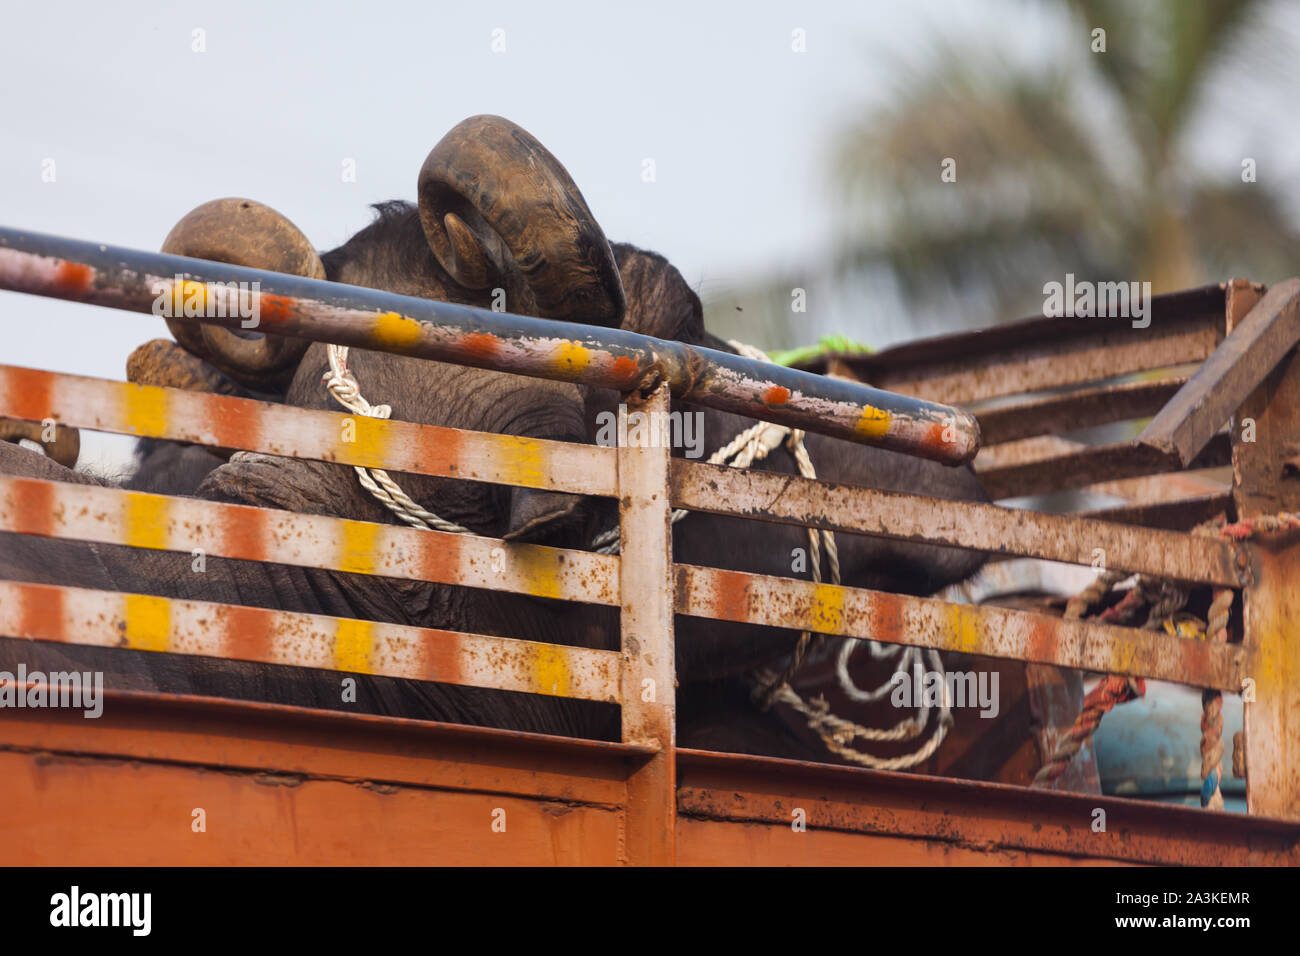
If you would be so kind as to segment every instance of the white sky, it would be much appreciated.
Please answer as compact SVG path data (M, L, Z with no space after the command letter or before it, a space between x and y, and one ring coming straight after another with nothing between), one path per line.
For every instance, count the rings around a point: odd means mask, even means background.
M9 3L0 19L0 221L5 225L154 250L177 218L202 201L228 195L250 196L283 211L322 249L333 247L370 220L369 203L392 198L413 199L416 174L427 151L456 121L481 111L503 114L533 132L566 164L609 236L663 252L704 295L779 262L813 261L827 241L834 200L828 193L826 160L832 135L889 88L891 61L923 47L938 30L1024 52L1059 13L1034 3L889 2L595 3L366 2L62 3ZM152 318L0 292L6 363L121 379L130 350L166 329ZM807 53L791 52L791 30L806 29ZM341 182L344 158L356 160L357 182ZM643 159L655 159L657 182L642 182ZM505 29L505 53L491 52L493 29ZM206 31L206 53L191 51L194 29ZM41 182L42 162L55 161L56 182ZM99 439L88 435L87 455L99 454Z

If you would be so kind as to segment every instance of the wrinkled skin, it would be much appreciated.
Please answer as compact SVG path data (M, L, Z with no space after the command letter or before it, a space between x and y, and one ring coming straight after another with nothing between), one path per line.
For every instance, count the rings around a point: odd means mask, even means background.
M483 623L483 630L572 644L577 632L570 618L529 599L400 581L294 567L210 558L203 574L192 571L190 555L0 534L0 579L132 592L425 626L462 628L464 619ZM613 706L362 675L349 675L357 680L357 702L343 704L340 673L305 668L266 666L201 657L0 639L0 670L13 671L21 661L30 670L101 670L108 688L148 690L280 702L303 706L442 720L486 726L612 739L617 735L617 714ZM24 449L0 444L0 473L84 484L101 483ZM342 502L328 513L346 515L353 502ZM322 484L319 490L347 492L340 484ZM205 487L201 497L220 498L224 496Z
M609 648L617 636L617 611L496 592L210 558L202 575L190 570L190 556L0 534L0 578L232 603L498 635L561 644ZM297 668L265 667L199 658L0 640L0 667L105 669L107 685L278 701L578 736L618 739L617 710L610 705L358 675L358 704L342 704L339 674ZM583 403L574 386L355 350L349 361L370 398L392 405L394 418L557 440L585 441ZM361 488L351 467L247 455L228 462L206 449L156 441L143 448L144 460L130 487L370 521L391 522L392 517ZM400 483L415 500L480 534L558 546L574 546L585 539L589 517L576 496L401 474ZM445 294L438 265L429 255L393 274L391 263L362 253L369 248L365 236L326 257L333 279L411 294ZM326 366L325 347L317 344L307 352L285 395L287 402L305 407L340 410L319 382ZM0 444L0 472L81 483L101 483L15 445Z
M311 612L600 648L617 647L617 610L416 582L212 559L205 574L192 573L188 556L0 535L0 577ZM340 704L340 675L332 672L2 640L0 668L23 659L31 667L93 666L110 673L109 685L250 698L616 740L617 711L612 706L358 675L358 703ZM369 401L392 405L394 419L575 442L592 441L596 413L618 404L614 393L353 349L349 361ZM681 618L678 630L679 742L684 746L811 757L776 718L748 706L744 676L756 666L776 664L794 643L790 632ZM392 524L394 519L359 486L351 467L244 455L229 461L214 451L159 442L141 446L142 463L128 487ZM399 483L416 501L477 533L564 547L581 547L618 520L612 501L403 474ZM383 203L376 222L321 259L329 280L485 307L491 290L461 287L432 255L414 206ZM699 300L665 259L627 246L613 247L628 304L621 325L633 331L730 350L703 330ZM789 576L791 550L807 546L806 532L792 527L694 514L674 528L675 560ZM842 534L839 538L845 584L926 594L975 570L981 555ZM812 435L806 440L820 477L833 481L975 499L984 497L972 473ZM310 346L281 396L292 406L340 410L320 383L327 364L324 345ZM94 482L26 450L0 444L0 472L81 482ZM743 418L707 410L705 455L751 424ZM782 449L758 467L790 473L798 469Z
M987 496L970 466L954 467L807 432L804 442L820 480L887 490L925 493L940 498L987 501ZM844 585L925 596L974 573L986 558L983 553L856 535L836 535ZM662 257L625 244L613 244L629 305L622 326L626 330L733 353L736 349L704 330L701 302L676 269ZM807 532L797 527L694 512L674 527L674 558L680 562L788 577L806 577L792 571L792 550L808 547ZM693 618L678 618L678 668L689 679L723 678L743 673L773 661L793 646L796 633ZM756 420L674 401L673 410L703 413L705 426L702 461L753 424ZM610 390L586 388L588 422L616 408L620 398ZM752 468L780 473L799 474L792 454L783 445Z

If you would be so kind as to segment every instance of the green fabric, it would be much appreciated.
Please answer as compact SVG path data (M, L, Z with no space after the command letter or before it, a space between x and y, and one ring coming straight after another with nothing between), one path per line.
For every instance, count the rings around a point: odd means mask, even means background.
M824 355L833 354L868 354L873 351L870 346L856 342L844 335L835 334L823 337L817 344L769 353L769 357L773 363L786 366L807 362Z

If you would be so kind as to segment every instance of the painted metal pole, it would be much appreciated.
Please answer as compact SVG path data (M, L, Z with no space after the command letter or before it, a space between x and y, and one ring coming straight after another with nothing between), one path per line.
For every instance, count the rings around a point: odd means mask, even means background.
M710 407L951 464L969 462L979 449L979 426L971 415L955 408L721 352L619 330L530 317L189 258L127 249L0 227L0 288L156 315L175 302L194 305L194 320L240 329L395 353L648 395L658 384L667 382L674 397Z
M635 543L620 554L622 742L653 747L656 751L633 768L627 782L625 861L634 865L666 866L675 863L676 843L675 717L676 691L672 559L672 511L669 490L670 444L666 433L669 395L661 384L638 409L663 426L647 447L627 446L618 448L621 541Z
M1221 775L1228 742L1244 750L1244 759L1226 763L1243 763L1247 781L1247 802L1249 813L1300 821L1300 639L1300 590L1300 543L1292 532L1257 538L1245 552L1252 558L1251 584L1243 590L1243 642L1252 653L1252 666L1243 674L1244 726L1241 741L1222 741L1218 707L1208 708L1203 718L1203 767ZM1300 357L1293 354L1281 361L1267 382L1248 397L1233 419L1233 496L1240 521L1274 514L1300 511L1300 490L1289 480L1283 463L1294 453L1296 437L1300 434ZM1252 314L1261 300L1261 291L1242 279L1228 284L1227 313L1229 338ZM1251 440L1245 440L1245 421L1253 424ZM1217 724L1206 734L1210 720ZM1225 754L1214 754L1220 745Z

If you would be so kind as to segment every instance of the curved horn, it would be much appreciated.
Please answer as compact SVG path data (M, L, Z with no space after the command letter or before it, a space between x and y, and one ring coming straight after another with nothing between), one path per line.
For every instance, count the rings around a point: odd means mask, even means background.
M79 457L80 444L79 433L77 429L62 425L56 425L54 439L50 442L45 442L42 437L44 429L43 423L4 418L0 418L0 441L16 443L26 439L41 445L47 457L69 468L74 467Z
M573 180L560 162L528 132L500 116L478 115L459 123L432 149L421 170L418 183L419 211L425 234L439 263L460 285L477 290L505 284L513 265L521 272L539 315L613 327L620 325L625 305L619 273L608 242ZM523 311L516 305L508 305L511 311Z
M184 216L173 228L163 243L162 252L320 279L326 278L324 267L313 245L286 217L267 206L248 199L229 198L203 203ZM242 383L256 388L290 375L310 343L275 335L244 337L224 327L173 317L165 320L178 343Z

